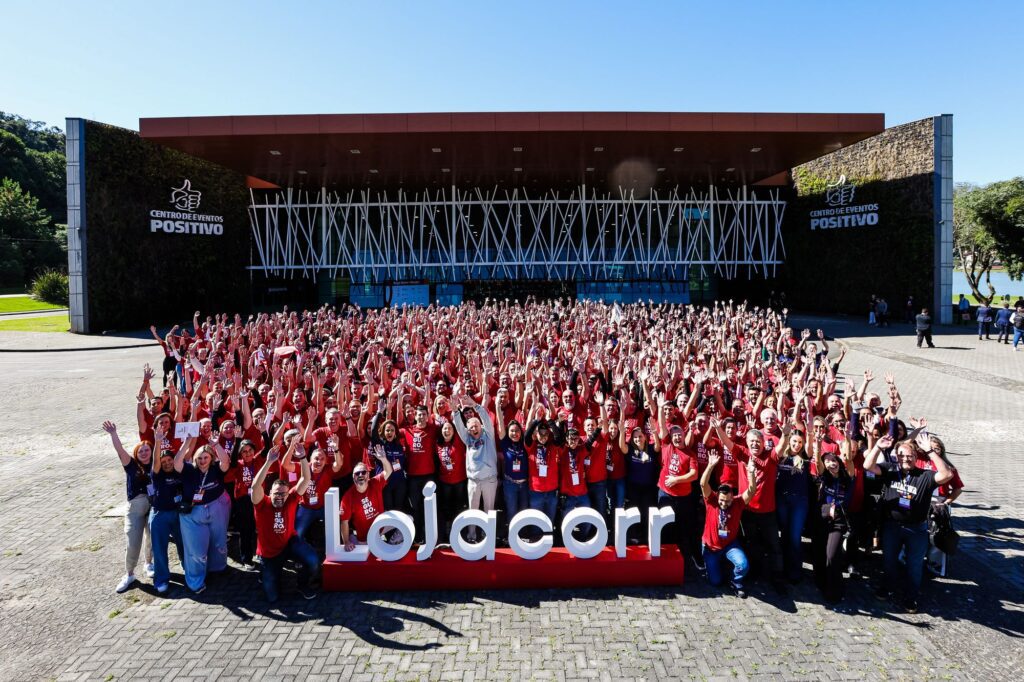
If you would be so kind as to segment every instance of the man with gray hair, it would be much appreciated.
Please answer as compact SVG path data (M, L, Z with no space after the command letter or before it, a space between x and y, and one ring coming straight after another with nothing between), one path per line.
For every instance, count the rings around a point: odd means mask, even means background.
M469 509L478 509L482 500L484 512L488 512L494 509L497 486L497 454L494 427L486 410L467 396L463 395L459 400L459 407L470 408L476 414L467 419L461 410L454 411L453 420L457 433L466 445L466 464L468 484ZM476 541L476 528L469 528L470 542ZM483 384L483 402L487 400L486 380Z

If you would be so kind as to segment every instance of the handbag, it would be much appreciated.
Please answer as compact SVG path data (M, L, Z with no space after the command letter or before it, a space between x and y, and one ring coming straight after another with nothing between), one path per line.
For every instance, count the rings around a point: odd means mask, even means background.
M931 544L947 555L952 555L957 552L960 536L952 527L951 516L948 505L940 504L933 504L931 511L931 526L929 532Z

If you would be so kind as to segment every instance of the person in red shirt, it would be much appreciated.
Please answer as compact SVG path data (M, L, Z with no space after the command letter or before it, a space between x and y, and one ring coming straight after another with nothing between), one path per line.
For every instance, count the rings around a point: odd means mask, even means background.
M332 486L333 477L341 470L344 462L339 448L334 450L333 461L328 465L327 453L319 448L315 448L309 458L310 472L310 481L304 494L300 496L299 506L296 513L295 529L298 536L304 540L310 528L318 522L322 524L324 520L324 501L326 493ZM293 462L283 462L281 467L283 477L292 472L295 466Z
M468 499L467 487L466 450L465 443L457 435L454 425L449 421L444 421L440 428L440 435L435 446L439 475L439 510L442 517L439 521L439 537L448 538L451 525L457 515L466 508Z
M584 422L584 430L588 447L588 452L584 462L586 473L587 489L591 507L595 509L607 520L608 516L608 506L607 487L608 469L606 465L607 451L609 447L608 437L599 430L597 418L589 417Z
M716 454L712 454L700 481L705 503L705 523L703 537L703 555L709 582L714 586L719 586L724 582L723 561L727 561L733 565L732 587L739 598L745 599L744 581L749 569L747 557L739 541L740 521L744 510L749 505L761 483L750 466L750 480L755 482L747 486L740 498L736 497L737 490L729 484L720 484L716 493L710 486L711 475L721 458Z
M559 460L559 489L563 496L561 514L561 520L574 509L581 507L590 507L590 501L587 489L585 460L589 454L589 448L581 441L579 432L571 425L566 432L566 443ZM594 530L591 524L581 524L579 531L581 538L587 538Z
M399 429L399 438L406 452L407 476L408 483L407 492L409 504L412 510L416 531L415 543L424 543L424 505L423 490L428 482L434 480L436 447L438 436L438 427L428 421L428 409L424 403L415 407L413 424Z
M529 479L529 491L530 508L542 511L554 524L556 520L557 505L558 501L559 465L562 449L556 442L557 436L552 434L552 425L543 419L533 419L524 437L528 457ZM537 414L531 409L531 416Z
M774 589L781 594L787 592L783 580L783 560L778 523L776 517L776 501L775 488L778 466L777 453L766 449L765 436L760 430L752 429L746 432L746 446L737 444L727 438L723 439L723 446L729 449L742 466L738 467L741 488L752 488L750 477L752 470L757 489L743 512L744 536L748 542L754 541L759 547L758 558L764 558L771 572L771 579ZM753 470L748 466L750 462L754 462Z
M257 551L261 561L262 585L268 601L273 603L278 599L280 578L286 563L291 560L298 564L297 577L299 591L305 599L313 599L317 595L311 584L318 570L319 561L316 551L295 533L295 517L299 499L305 492L310 480L310 468L301 449L297 449L294 457L300 461L301 477L293 488L283 479L276 479L271 486L269 498L264 491L264 484L267 474L277 455L276 451L272 451L254 480L250 496L254 511L258 538Z
M233 483L232 522L239 535L240 549L240 563L248 567L254 566L253 558L256 552L257 537L254 514L250 496L255 477L264 464L263 456L257 456L254 444L246 439L240 443L238 456L225 475L225 483Z
M675 519L671 525L670 537L672 542L690 559L699 570L703 570L703 561L700 557L699 530L696 526L695 498L692 494L692 482L697 479L698 469L693 459L684 449L684 435L681 427L674 425L668 426L663 412L659 410L659 418L660 437L663 443L661 451L661 468L658 483L658 508L669 507L675 512Z
M374 448L369 451L380 462L382 472L370 479L366 463L358 462L353 469L353 485L343 496L340 507L341 533L345 541L346 552L354 549L357 539L365 542L374 518L385 511L383 496L384 487L393 470L391 463L381 448Z

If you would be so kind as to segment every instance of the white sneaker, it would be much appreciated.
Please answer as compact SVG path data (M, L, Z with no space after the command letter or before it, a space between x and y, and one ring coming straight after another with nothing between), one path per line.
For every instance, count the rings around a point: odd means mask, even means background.
M155 567L153 563L148 563L145 567L145 572L147 577L152 579L155 575Z
M126 574L122 579L118 585L116 589L116 593L122 593L128 590L137 580L134 575L130 574Z
M163 584L156 586L156 590L159 594L163 594L167 593L169 588L167 584Z

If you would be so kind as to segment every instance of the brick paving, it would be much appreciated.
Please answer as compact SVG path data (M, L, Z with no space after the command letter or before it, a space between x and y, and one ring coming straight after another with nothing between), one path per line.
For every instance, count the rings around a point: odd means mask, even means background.
M145 587L114 595L123 560L122 521L106 513L123 503L123 479L99 422L110 416L127 431L134 421L132 399L143 363L160 360L154 348L54 353L0 353L0 479L6 482L0 502L0 680L411 679L963 679L1024 679L1024 567L1024 516L1013 487L1024 473L1016 442L1024 427L1018 382L1024 382L1024 355L966 335L937 334L935 351L917 351L907 326L878 331L853 320L794 320L839 336L850 350L841 373L856 375L870 366L881 385L884 371L896 372L907 415L927 415L932 429L942 434L967 486L955 513L964 551L951 560L947 577L927 581L922 614L906 615L870 598L865 578L851 584L851 598L838 610L825 609L812 585L800 585L786 598L763 592L756 582L747 601L721 595L701 582L676 589L322 595L314 602L286 598L271 610L262 601L255 576L232 567L199 600L186 596L179 583L164 599ZM73 348L79 339L65 335L37 335L39 348ZM0 332L0 349L18 348L24 336ZM81 347L106 346L84 338Z

